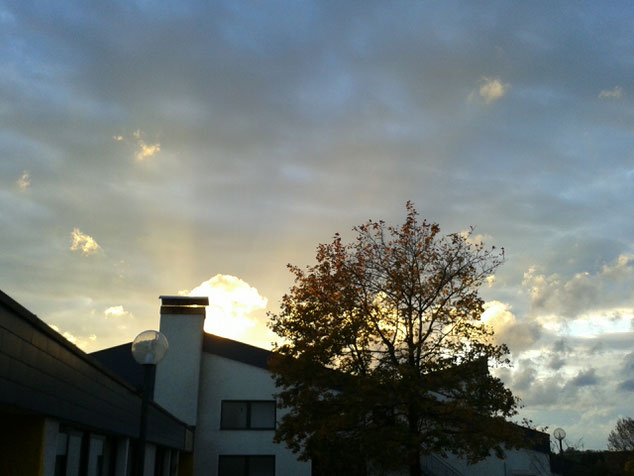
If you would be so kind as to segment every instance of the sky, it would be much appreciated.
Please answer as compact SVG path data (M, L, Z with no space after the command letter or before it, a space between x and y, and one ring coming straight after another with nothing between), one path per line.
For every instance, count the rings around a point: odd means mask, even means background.
M266 328L266 312L275 312L293 280L285 265L312 265L317 244L329 241L337 231L350 240L352 227L372 218L397 225L404 221L406 200L412 200L423 218L440 224L442 233L461 232L472 226L486 244L505 248L507 260L481 294L487 301L484 318L510 347L513 367L494 370L523 401L522 414L538 425L567 430L567 444L588 449L605 449L607 436L619 417L634 415L634 5L628 1L597 2L419 1L192 1L32 2L0 0L0 288L87 352L132 340L142 330L158 327L160 295L187 293L210 295L206 330L267 348L275 338Z

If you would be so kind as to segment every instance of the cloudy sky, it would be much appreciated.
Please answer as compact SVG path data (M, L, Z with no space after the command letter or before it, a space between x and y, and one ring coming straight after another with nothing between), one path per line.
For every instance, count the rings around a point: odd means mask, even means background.
M524 402L524 413L538 425L566 428L569 443L603 449L618 416L634 416L634 8L629 1L599 2L419 1L200 1L26 2L0 0L0 288L88 352L130 340L141 330L158 327L159 295L194 291L212 296L207 329L262 346L273 340L265 328L266 311L274 311L292 281L285 264L311 264L317 244L370 218L402 223L407 199L413 201L421 214L449 233L475 227L486 243L505 247L507 260L483 295L488 302L485 317L511 347L514 366L499 373Z

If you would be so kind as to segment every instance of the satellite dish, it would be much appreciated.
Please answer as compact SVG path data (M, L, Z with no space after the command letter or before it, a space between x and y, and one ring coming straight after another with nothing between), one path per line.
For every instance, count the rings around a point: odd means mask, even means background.
M556 439L561 441L562 440L566 437L566 431L561 428L556 428L553 433L553 434Z

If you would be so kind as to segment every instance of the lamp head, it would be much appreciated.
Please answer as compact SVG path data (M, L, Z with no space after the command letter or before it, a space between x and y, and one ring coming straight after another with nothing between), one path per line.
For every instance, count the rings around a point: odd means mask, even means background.
M140 333L133 341L131 350L134 358L140 365L156 365L162 360L167 352L169 346L166 337L160 332L153 330L147 330Z

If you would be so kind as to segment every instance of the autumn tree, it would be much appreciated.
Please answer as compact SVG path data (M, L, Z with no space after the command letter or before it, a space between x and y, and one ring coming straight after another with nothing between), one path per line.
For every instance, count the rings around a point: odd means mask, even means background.
M620 418L617 420L616 427L612 430L608 436L608 449L612 451L634 451L634 419L628 417L624 418Z
M409 468L409 475L421 476L421 455L453 453L475 462L489 455L491 451L502 454L502 445L517 446L521 440L515 427L505 420L517 412L517 400L501 381L488 373L488 366L508 364L508 348L494 342L492 330L480 321L484 303L477 290L503 261L503 252L473 241L471 232L441 236L439 225L420 220L414 206L408 201L406 222L400 227L387 226L383 221L370 221L353 229L357 239L346 245L337 233L331 243L318 245L315 265L304 268L288 265L296 280L282 300L280 313L271 316L271 329L281 338L272 365L280 406L287 409L277 428L276 438L327 474L366 474L368 468Z

